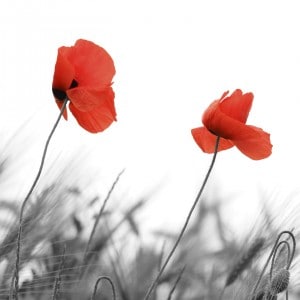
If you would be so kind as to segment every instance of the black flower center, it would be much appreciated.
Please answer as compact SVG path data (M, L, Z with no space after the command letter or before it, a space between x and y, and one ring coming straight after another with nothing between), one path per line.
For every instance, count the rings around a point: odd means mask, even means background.
M66 99L67 95L65 91L59 89L53 88L52 87L52 91L55 98L61 101L64 101ZM71 89L77 87L78 85L77 81L74 79L73 79L71 84L69 88L67 89Z

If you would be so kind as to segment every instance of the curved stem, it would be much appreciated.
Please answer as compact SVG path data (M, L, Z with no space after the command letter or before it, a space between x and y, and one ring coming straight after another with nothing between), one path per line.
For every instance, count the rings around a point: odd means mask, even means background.
M98 286L101 280L106 280L110 283L112 290L113 296L113 300L116 300L116 294L114 285L111 279L109 278L111 277L106 276L102 276L98 278L95 285L93 294L91 298L91 300L94 300L96 295Z
M10 295L9 300L14 299L18 300L18 292L19 286L18 288L19 280L19 269L21 241L23 217L24 213L25 207L38 181L40 177L44 164L49 144L52 137L57 127L66 107L68 101L68 97L64 101L62 106L58 117L48 137L45 144L39 169L32 185L22 204L19 217L19 226L17 240L16 257L14 275L13 273ZM13 286L14 285L15 290L13 293Z
M219 135L216 139L216 142L213 157L209 168L199 191L189 212L184 224L174 245L159 272L157 276L148 290L146 295L143 300L147 300L150 298L151 294L158 283L159 280L166 267L173 255L176 249L184 234L194 210L199 201L210 174L213 168L215 162L219 144L220 140L220 139Z
M277 237L274 245L269 255L261 273L253 289L252 290L251 294L254 298L252 299L256 300L256 298L255 294L258 287L270 261L274 253L280 239L283 234L287 234L292 238L293 244L292 253L290 257L290 259L287 265L287 269L289 269L289 268L294 256L296 245L295 237L291 231L285 230L287 231L282 231Z
M290 234L290 238L291 236L293 244L292 247L292 251L291 253L289 262L287 264L287 269L288 271L290 267L295 255L296 247L296 240L294 235L291 231Z
M282 247L282 249L285 245L287 249L287 266L288 266L290 261L291 255L291 251L290 244L286 241L282 241L278 243L273 254L272 260L271 262L270 273L269 271L270 282L272 281L272 277L274 269L276 256L277 256L277 252L280 247Z

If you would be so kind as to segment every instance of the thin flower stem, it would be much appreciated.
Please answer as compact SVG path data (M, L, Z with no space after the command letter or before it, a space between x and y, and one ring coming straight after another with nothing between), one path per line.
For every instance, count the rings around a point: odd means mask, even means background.
M20 257L21 239L23 222L23 218L25 207L41 175L45 160L49 144L52 137L57 127L66 107L67 103L69 99L67 97L63 103L58 117L47 139L45 144L39 169L36 176L34 181L28 193L23 201L20 212L19 219L19 226L17 239L16 258L15 265L15 269L13 274L9 300L14 299L18 300L19 280L19 267ZM13 292L13 285L15 290Z
M89 239L86 245L85 252L84 250L83 265L85 265L87 261L87 259L88 251L95 233L97 227L102 216L107 203L112 193L122 174L124 173L125 169L123 169L117 176L110 189L108 192L106 197L95 220L93 228L90 234ZM85 272L83 270L80 274L80 280Z
M214 165L216 158L218 150L220 139L219 135L218 137L217 135L215 146L213 157L210 165L208 170L201 187L198 193L190 210L183 226L173 247L167 257L157 276L153 282L148 290L146 296L145 294L144 300L148 300L150 298L151 294L157 285L161 276L163 273L174 253L183 236L188 225L191 217L195 208L198 203L209 177Z

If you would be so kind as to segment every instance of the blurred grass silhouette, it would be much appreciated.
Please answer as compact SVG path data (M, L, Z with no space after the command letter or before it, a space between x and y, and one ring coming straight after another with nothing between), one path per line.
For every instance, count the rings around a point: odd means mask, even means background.
M124 210L120 208L114 199L110 199L110 193L118 194L117 181L113 183L111 189L99 195L95 194L88 201L84 189L74 184L65 169L54 179L44 179L38 191L34 192L25 211L20 266L20 289L19 298L24 299L70 299L75 300L96 299L113 300L112 283L116 293L116 299L125 300L142 300L178 233L164 229L158 230L152 233L154 243L145 242L137 219L151 199L151 194L136 200ZM248 299L285 299L285 289L271 298L268 293L272 282L268 275L272 271L268 269L260 282L257 297L252 294L253 287L259 278L264 264L279 234L284 230L291 230L298 241L299 237L297 229L287 222L280 225L274 222L269 210L265 207L254 229L242 238L238 238L224 220L221 200L202 198L196 216L190 224L170 264L160 279L151 299L155 300ZM1 219L0 274L0 299L8 299L12 275L18 224L19 204L16 200L0 198ZM289 299L299 299L300 293L298 266L298 252L297 249L287 277L279 282L280 289L286 283L289 291ZM273 271L281 274L291 253L290 238L286 236L274 260ZM7 179L5 174L10 162L8 154L0 156L0 184ZM89 245L88 240L94 224L98 222L94 234ZM261 242L257 248L252 246L259 238ZM103 206L105 202L103 195L107 195L107 206ZM95 285L98 279L108 279L99 281L96 292Z

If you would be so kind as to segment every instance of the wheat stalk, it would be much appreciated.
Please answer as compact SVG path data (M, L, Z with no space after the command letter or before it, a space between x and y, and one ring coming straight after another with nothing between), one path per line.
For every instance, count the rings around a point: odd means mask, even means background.
M264 245L266 239L259 237L252 244L249 248L241 257L232 268L228 275L225 283L225 287L226 287L232 284L242 273L251 263L257 255Z

